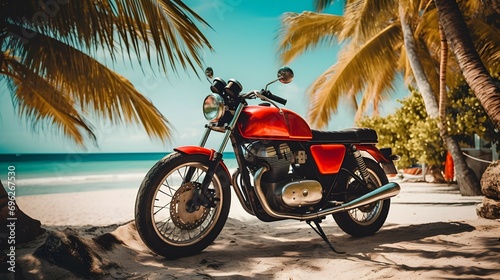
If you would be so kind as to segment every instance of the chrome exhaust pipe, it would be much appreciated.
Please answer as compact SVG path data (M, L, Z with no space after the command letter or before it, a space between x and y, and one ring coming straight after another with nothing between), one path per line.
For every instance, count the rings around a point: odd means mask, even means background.
M356 199L332 208L327 209L314 213L300 215L302 214L279 213L275 211L270 207L262 190L261 184L260 184L262 176L269 169L264 166L255 173L254 182L257 196L265 212L272 217L280 219L310 220L320 218L334 213L343 212L363 206L377 201L386 199L397 195L400 191L400 185L394 182L391 182L380 187Z
M240 174L239 168L237 168L232 175L231 180L231 184L233 187L234 192L235 192L240 203L243 208L247 213L251 215L255 215L250 204L249 199L246 199L241 188L238 183L237 179ZM248 195L245 196L248 198Z
M384 185L360 197L348 202L338 206L344 209L339 211L345 211L357 208L374 202L396 196L400 191L400 185L394 182L389 183ZM338 210L333 213L339 212ZM332 210L334 209L329 209Z

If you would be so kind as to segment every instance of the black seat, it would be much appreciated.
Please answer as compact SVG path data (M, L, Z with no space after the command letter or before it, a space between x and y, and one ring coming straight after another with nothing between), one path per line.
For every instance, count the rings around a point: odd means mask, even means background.
M326 131L312 130L312 138L311 142L334 143L368 143L373 144L378 142L378 137L376 131L372 129L368 128L349 128L338 131Z

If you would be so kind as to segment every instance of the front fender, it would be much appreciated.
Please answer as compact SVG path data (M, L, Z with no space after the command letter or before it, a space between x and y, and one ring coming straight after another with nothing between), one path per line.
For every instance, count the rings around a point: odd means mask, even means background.
M180 147L174 148L174 151L184 154L199 154L208 156L210 160L213 160L213 158L216 152L215 150L202 147L198 146L182 146ZM227 167L222 158L222 160L218 166L222 167L225 172L228 176L230 178L231 178L230 173Z

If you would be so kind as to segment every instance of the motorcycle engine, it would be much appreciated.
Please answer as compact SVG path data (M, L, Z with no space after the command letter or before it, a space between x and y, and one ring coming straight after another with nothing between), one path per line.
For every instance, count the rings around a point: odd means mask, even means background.
M262 180L266 182L275 182L280 181L288 175L290 169L290 165L294 162L293 154L287 143L273 143L273 144L260 141L256 141L247 146L246 149L245 158L250 167L256 170L251 170L254 172L258 170L265 162L270 169L263 175Z
M272 208L278 211L285 211L318 203L322 197L322 188L320 182L313 180L306 180L299 178L291 172L291 164L295 163L294 155L289 146L285 143L279 143L264 141L256 141L245 147L245 158L248 165L253 174L265 164L269 167L269 170L263 174L260 184L265 194L268 202Z

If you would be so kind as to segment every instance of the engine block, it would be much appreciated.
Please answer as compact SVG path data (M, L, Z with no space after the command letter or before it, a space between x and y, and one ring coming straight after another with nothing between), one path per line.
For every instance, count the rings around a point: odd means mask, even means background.
M256 171L262 164L266 164L269 166L270 170L263 175L263 181L270 182L278 182L285 178L289 174L290 166L294 161L294 157L292 151L286 143L267 143L260 141L256 141L246 147L245 159L250 166L255 166Z

